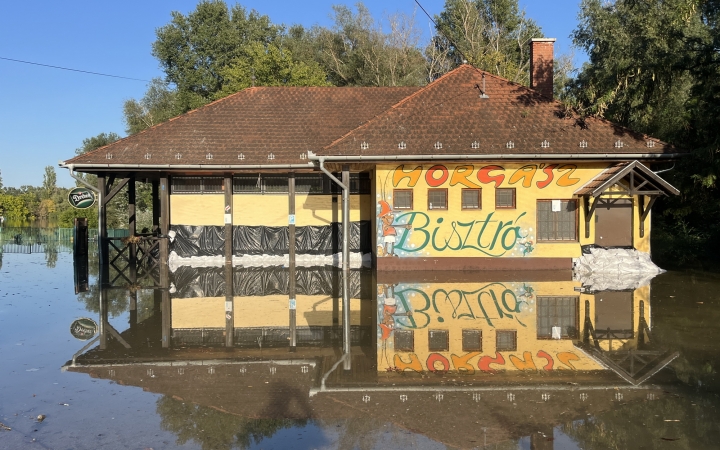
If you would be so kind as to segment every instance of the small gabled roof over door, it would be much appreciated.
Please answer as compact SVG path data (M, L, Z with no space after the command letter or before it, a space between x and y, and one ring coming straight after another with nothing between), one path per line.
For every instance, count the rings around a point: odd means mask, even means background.
M670 184L641 163L636 161L615 164L602 172L588 182L576 191L575 195L582 197L584 196L599 197L611 187L618 184L624 187L626 191L613 191L613 194L642 195L654 196L665 195L678 195L679 191Z

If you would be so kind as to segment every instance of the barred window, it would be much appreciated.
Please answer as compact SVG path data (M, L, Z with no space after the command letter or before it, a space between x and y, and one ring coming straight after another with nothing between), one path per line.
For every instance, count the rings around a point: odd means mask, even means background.
M233 182L233 192L237 194L238 193L262 193L262 188L260 174L242 174L234 177Z
M263 193L288 193L288 179L287 175L282 175L278 176L274 175L263 175L262 178Z
M446 210L448 206L447 197L447 189L428 189L428 210L433 210L442 209Z
M537 241L573 241L577 240L577 229L576 216L577 204L576 200L538 200L537 205Z
M462 189L461 207L463 210L468 209L481 209L481 189Z
M223 177L172 177L171 186L171 193L176 194L204 194L223 193Z
M393 192L393 209L413 209L413 191L404 189L400 190L396 188Z
M295 176L295 191L298 193L323 194L323 179L322 174L300 174Z
M462 329L462 342L463 352L482 352L482 330L470 329Z
M414 335L412 330L394 330L394 345L395 351L412 352L414 351Z
M496 333L496 351L517 351L517 332L514 330L497 330Z
M548 339L552 338L552 331L553 327L559 327L560 331L560 335L562 339L578 338L578 297L537 297L537 335L538 339Z
M444 352L449 350L449 330L428 330L428 350L432 352Z
M501 208L514 209L516 206L516 192L515 188L502 188L500 189L496 189L495 192L496 199L495 200L495 208Z

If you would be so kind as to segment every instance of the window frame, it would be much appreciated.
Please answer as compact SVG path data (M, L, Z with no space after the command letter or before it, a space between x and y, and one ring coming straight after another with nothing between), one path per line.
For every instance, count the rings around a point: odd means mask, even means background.
M449 352L449 330L443 329L428 329L428 352ZM445 335L445 340L443 348L435 347L431 347L431 341L432 343L431 334L434 333L441 333Z
M476 211L482 209L482 188L462 188L461 191L461 210L466 211ZM466 191L469 192L475 192L477 195L477 207L466 207L464 203L464 195Z
M495 191L495 209L508 209L508 210L512 209L516 209L517 207L516 188L496 188ZM512 205L510 206L498 206L498 199L497 192L500 191L512 191Z
M577 199L537 199L536 206L536 242L549 243L573 243L579 241L579 207ZM575 207L574 222L574 238L570 239L541 239L540 226L540 217L538 205L542 202L545 203L549 203L554 200L560 200L561 202L574 203Z
M413 189L393 189L393 201L392 210L412 210L414 205L414 194ZM400 192L404 193L409 191L410 195L410 207L398 206L396 199L396 193Z
M448 210L448 188L428 188L427 193L427 211L440 210ZM430 201L430 192L443 192L445 197L445 203L444 207L430 207L431 202Z
M414 330L408 330L396 329L393 333L393 346L395 351L406 352L415 352L415 347ZM410 333L412 343L411 347L401 347L403 348L398 347L397 342L398 333L403 334Z
M495 344L496 350L497 352L504 351L517 351L517 330L496 330L496 335ZM503 334L508 333L512 333L513 337L513 348L511 349L505 349L507 348L500 349L498 343L499 345L499 337L501 333Z
M550 336L544 335L540 336L539 332L541 328L539 322L542 318L540 314L540 307L541 301L545 301L549 299L573 299L575 302L574 318L575 322L575 336L568 334L568 337L562 337L562 331L560 340L571 340L578 339L580 335L580 296L537 296L536 301L536 336L538 340L556 340L552 338L552 326L550 326Z
M483 346L483 336L482 329L462 329L462 333L461 337L462 341L462 351L466 353L475 352L482 352ZM466 332L478 333L479 349L472 349L465 346L465 336Z

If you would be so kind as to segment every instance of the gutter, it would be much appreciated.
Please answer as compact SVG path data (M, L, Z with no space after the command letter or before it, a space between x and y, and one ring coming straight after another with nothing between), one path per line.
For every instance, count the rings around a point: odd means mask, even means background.
M91 164L85 163L65 164L65 162L61 162L58 167L68 168L72 171L75 168L88 169L151 169L162 170L185 169L214 170L229 170L252 169L310 169L314 168L314 163L276 165L266 164L244 165L220 165L196 164L192 165L164 164L149 165L143 164Z
M319 156L312 151L308 151L308 159L315 161L346 161L350 162L357 161L408 161L431 160L475 160L479 161L486 160L518 160L541 159L566 160L611 160L634 159L670 159L682 157L689 153L647 154L640 153L622 154L509 154L454 154L432 155L368 155L346 156Z

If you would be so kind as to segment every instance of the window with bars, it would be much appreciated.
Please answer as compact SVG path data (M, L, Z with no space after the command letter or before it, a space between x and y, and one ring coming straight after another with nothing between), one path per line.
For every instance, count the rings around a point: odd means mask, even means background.
M428 350L432 352L444 352L449 350L449 330L428 330Z
M537 297L537 335L538 339L548 339L553 338L552 331L553 327L559 327L561 339L567 339L578 338L578 309L579 297Z
M514 330L496 330L496 351L517 351L517 332Z
M495 190L495 205L496 209L512 209L516 208L516 192L515 188L502 188Z
M448 195L447 189L428 189L428 210L446 210L448 207L447 195Z
M262 187L260 174L242 174L234 177L233 182L233 191L235 194L242 193L262 193Z
M537 205L537 241L577 241L577 204L576 200L538 200Z
M463 352L482 352L482 330L472 329L462 329L462 344Z
M413 209L413 191L408 189L395 189L393 192L393 209Z
M171 194L208 194L223 193L223 177L172 177L171 184Z
M414 335L412 330L394 330L394 345L395 351L412 352L414 351Z
M481 209L481 189L462 189L461 206L462 210L473 209Z
M322 174L299 174L295 176L295 191L298 193L321 194L323 193L323 178Z

